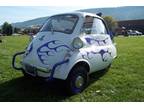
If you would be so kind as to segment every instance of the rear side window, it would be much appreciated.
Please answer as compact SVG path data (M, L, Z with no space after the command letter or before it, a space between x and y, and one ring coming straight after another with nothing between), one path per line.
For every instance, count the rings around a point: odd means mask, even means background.
M89 16L86 16L85 21L83 27L85 33L88 34L107 34L107 31L105 25L101 19Z

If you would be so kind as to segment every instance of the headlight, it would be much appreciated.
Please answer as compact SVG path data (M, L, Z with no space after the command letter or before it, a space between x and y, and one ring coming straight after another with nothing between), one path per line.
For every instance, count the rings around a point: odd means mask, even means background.
M72 43L72 44L75 49L79 49L83 47L83 43L82 40L78 37L74 39Z

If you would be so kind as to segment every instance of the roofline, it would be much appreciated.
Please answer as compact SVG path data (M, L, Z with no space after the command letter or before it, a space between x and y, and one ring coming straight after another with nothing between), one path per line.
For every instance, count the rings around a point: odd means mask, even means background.
M72 14L77 15L81 17L81 16L84 17L88 15L89 16L97 17L101 19L103 18L93 13L83 12L77 11L73 11L75 12L70 12L57 14L51 16L61 15L68 14Z

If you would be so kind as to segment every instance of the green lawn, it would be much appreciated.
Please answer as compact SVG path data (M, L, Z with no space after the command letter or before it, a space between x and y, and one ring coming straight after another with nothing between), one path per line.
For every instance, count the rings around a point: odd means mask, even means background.
M11 65L12 56L15 52L22 51L26 46L28 42L28 37L26 36L16 36L12 37L2 37L3 43L0 43L0 101L144 101L144 37L119 37L115 38L115 40L117 44L118 53L118 57L116 58L108 72L104 74L105 73L98 72L92 75L91 74L90 82L89 86L85 89L85 91L80 94L71 96L67 96L65 93L64 86L65 86L63 82L57 81L48 82L48 83L39 80L29 79L25 79L22 74L22 73L13 69Z

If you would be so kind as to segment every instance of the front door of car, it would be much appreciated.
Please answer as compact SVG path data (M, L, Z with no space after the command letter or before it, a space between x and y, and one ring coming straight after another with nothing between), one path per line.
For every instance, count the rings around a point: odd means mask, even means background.
M89 54L89 60L91 64L92 68L93 71L98 70L100 70L105 68L109 65L112 60L111 53L112 49L111 44L112 46L112 42L110 37L108 33L108 31L102 19L94 17L88 16L86 16L84 25L83 26L83 30L84 28L85 35L84 37L90 49L88 54Z

